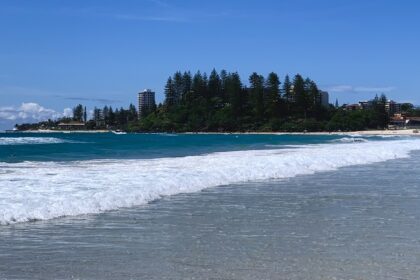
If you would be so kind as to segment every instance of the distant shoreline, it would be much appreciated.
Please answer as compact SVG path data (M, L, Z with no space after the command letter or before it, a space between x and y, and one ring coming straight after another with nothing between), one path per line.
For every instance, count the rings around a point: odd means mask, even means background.
M65 133L63 134L70 133L109 133L112 131L108 130L20 130L13 131L11 130L5 130L7 131L3 131L3 133Z
M415 129L403 129L399 130L371 130L359 131L337 132L272 132L182 132L176 134L203 134L201 135L210 134L227 134L250 135L321 135L350 135L373 136L420 136L420 133ZM24 131L3 131L9 133L61 133L65 134L70 133L112 133L112 130L28 130ZM152 134L169 133L171 132L144 132L147 134Z
M420 136L420 133L415 129L408 129L404 130L372 130L358 131L336 132L223 132L219 133L209 132L191 132L179 133L182 134L242 134L247 135L245 134L253 135L251 134L260 135L321 135L319 136L326 135L339 135L337 136L344 135L342 136L349 135L374 136Z

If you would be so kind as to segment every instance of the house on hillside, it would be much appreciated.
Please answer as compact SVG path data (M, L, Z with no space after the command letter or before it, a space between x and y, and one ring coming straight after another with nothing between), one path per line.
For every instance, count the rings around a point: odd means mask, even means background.
M62 122L58 124L58 128L61 130L85 130L86 128L86 127L85 123L82 122L72 121L71 122L65 123Z

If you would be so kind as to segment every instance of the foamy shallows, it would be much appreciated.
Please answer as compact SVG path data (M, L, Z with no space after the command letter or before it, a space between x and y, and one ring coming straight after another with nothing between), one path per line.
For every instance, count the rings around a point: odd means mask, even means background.
M134 160L97 160L62 162L40 162L0 163L0 225L13 223L56 218L57 217L95 213L144 204L162 197L181 193L194 192L211 187L250 181L288 178L317 172L334 170L338 168L353 165L374 163L393 159L409 157L411 151L420 149L420 140L406 140L375 142L339 143L312 145L303 149L295 148L225 152L175 158L165 158Z
M63 139L51 137L0 137L0 145L15 145L46 144L57 144L69 142L69 141Z
M368 140L364 138L358 137L345 137L337 139L330 141L333 142L349 143L360 142L368 142Z

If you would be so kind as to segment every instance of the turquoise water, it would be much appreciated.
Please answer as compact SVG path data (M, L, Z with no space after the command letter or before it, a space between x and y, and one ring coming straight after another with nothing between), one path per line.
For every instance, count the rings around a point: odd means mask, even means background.
M331 135L320 136L300 135L249 135L227 134L211 134L207 135L199 134L188 135L184 134L134 134L118 135L111 133L73 133L69 134L57 133L42 134L38 133L0 133L0 162L45 161L85 160L94 159L135 159L169 157L176 157L209 153L214 152L246 150L257 149L284 148L288 145L300 145L330 143L336 140L345 139L364 139L360 137L351 137ZM379 137L370 137L365 139L380 141L386 139Z
M0 279L396 279L415 279L419 275L420 189L419 179L420 153L420 139L407 137L363 137L359 135L251 135L93 134L11 134L0 134Z

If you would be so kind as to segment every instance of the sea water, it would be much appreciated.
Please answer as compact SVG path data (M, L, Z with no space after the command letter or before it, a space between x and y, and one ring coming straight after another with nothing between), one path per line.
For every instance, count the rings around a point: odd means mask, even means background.
M394 278L413 279L420 275L418 267L420 252L420 186L419 182L420 138L389 137L281 135L189 135L167 134L0 134L0 278L13 279L75 278L80 279L186 279L390 279Z

